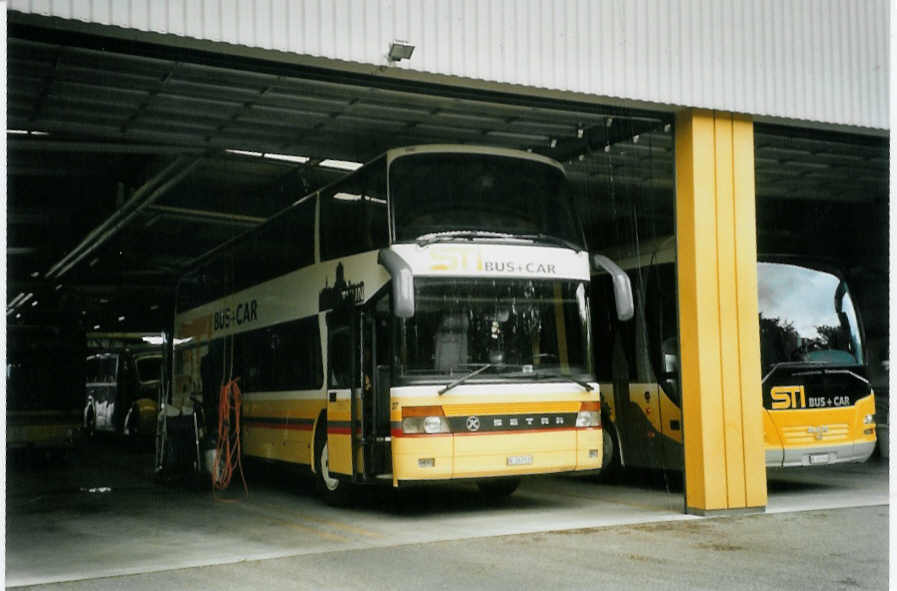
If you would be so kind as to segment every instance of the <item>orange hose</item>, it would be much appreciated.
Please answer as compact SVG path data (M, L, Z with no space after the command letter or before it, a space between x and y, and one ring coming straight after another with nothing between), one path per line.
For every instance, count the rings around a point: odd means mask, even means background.
M222 386L219 396L218 415L218 432L214 466L210 469L212 481L213 490L224 490L229 487L234 470L238 468L243 485L244 492L248 497L248 489L243 472L241 460L241 439L240 434L241 392L237 384L238 378L228 382Z

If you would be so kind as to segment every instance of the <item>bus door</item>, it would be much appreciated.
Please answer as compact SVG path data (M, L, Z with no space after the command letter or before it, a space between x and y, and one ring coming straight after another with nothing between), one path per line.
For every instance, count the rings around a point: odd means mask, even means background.
M329 469L333 472L352 476L354 480L365 480L391 471L389 427L389 364L379 364L387 350L388 338L378 334L377 316L373 312L358 308L328 314L329 358L327 430L329 461Z
M682 418L679 376L680 372L677 311L677 290L674 263L653 265L647 274L646 321L648 347L652 369L659 387L657 391L658 421L661 443L661 464L663 468L681 469L684 465L682 441Z
M678 454L670 435L678 433L681 416L676 405L671 402L668 384L663 373L655 362L659 347L656 321L658 292L657 281L651 268L641 270L636 283L639 287L633 291L637 302L635 318L630 324L628 338L631 342L629 395L630 421L634 435L640 443L631 454L632 464L646 467L667 469L678 466L671 465L670 458Z
M654 467L659 465L657 447L662 444L656 438L659 421L658 386L649 378L647 354L644 348L644 309L640 301L636 308L636 315L632 322L619 323L614 346L614 396L624 464L631 466Z
M328 470L333 473L356 476L356 439L353 434L357 427L355 419L358 415L356 408L361 384L360 367L360 314L351 306L327 313L328 356L327 386L327 425Z
M357 416L362 429L357 444L360 448L360 465L356 461L356 475L363 479L373 478L379 475L391 473L390 410L390 380L391 376L389 351L388 314L378 314L373 308L363 313L361 318L362 336L361 364L362 370L362 387L358 390L360 398L355 407L359 414Z

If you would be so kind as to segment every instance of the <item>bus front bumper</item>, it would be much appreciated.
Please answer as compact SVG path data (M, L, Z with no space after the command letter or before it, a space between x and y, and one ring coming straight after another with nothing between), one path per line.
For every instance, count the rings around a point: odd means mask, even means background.
M827 465L841 463L858 463L865 462L873 453L875 446L875 439L871 441L864 441L846 444L814 446L795 448L774 448L766 450L766 464L768 468L812 466L819 465Z
M601 467L603 437L601 429L582 429L524 434L445 435L441 436L394 437L392 441L394 482L500 477L596 470Z

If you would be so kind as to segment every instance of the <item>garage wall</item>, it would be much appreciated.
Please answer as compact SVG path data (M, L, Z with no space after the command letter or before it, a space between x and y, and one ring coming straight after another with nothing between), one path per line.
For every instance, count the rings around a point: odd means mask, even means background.
M883 129L888 129L888 0L681 0L673 3L659 0L35 0L9 0L9 8L18 11L367 64L385 65L388 46L393 39L404 39L417 46L412 59L394 66L418 71L628 99L727 110L768 116Z

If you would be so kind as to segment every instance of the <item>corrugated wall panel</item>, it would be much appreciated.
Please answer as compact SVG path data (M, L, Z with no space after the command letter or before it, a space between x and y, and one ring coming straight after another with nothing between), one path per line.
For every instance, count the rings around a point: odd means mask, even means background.
M51 16L381 66L387 64L386 53L391 40L402 39L417 45L412 59L389 67L604 96L884 129L888 128L888 0L680 0L676 2L657 0L9 0L9 9Z

